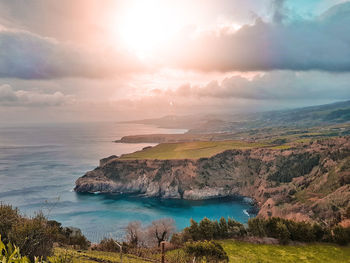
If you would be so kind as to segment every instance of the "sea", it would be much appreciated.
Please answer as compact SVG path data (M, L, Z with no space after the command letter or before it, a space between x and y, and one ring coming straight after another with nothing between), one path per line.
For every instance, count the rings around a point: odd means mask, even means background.
M173 218L178 231L188 226L191 218L198 221L204 218L217 219L221 217L230 217L245 224L251 216L247 211L252 207L248 199L236 199L230 198L201 201L171 200L125 195L79 194L74 192L75 181L88 171L97 167L100 159L113 155L119 155L132 152L155 144L143 143L134 144L116 143L114 141L126 135L161 133L182 133L187 130L173 129L165 129L147 125L146 124L112 123L83 123L7 125L0 127L0 202L19 208L22 214L30 217L41 211L50 219L59 221L64 226L73 226L81 229L84 235L92 242L97 242L106 237L122 239L125 232L125 228L130 221L141 221L145 227L154 220L165 218Z

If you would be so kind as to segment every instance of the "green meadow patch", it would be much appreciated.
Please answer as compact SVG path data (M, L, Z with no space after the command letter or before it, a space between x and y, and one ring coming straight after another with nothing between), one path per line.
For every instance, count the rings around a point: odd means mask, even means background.
M263 147L268 147L269 145L264 143L258 142L250 142L231 140L229 141L202 141L194 142L172 143L163 143L151 148L148 148L143 150L128 154L122 155L120 159L124 160L135 159L195 159L209 157L224 151L234 149L247 149Z
M294 262L315 263L319 263L323 262L332 263L350 262L350 247L343 247L334 245L320 244L310 244L297 246L289 245L274 245L254 244L229 240L225 240L220 242L229 257L230 262L241 263L245 262L256 263L269 262L273 263L277 262L281 263Z

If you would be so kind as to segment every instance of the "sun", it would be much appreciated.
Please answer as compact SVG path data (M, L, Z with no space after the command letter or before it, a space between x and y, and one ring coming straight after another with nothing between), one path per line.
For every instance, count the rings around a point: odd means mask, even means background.
M164 1L150 0L152 1L139 1L131 2L130 4L118 21L117 29L122 41L126 47L140 57L143 58L151 56L158 49L167 44L175 33L179 25L177 22L179 20L169 6L164 5Z

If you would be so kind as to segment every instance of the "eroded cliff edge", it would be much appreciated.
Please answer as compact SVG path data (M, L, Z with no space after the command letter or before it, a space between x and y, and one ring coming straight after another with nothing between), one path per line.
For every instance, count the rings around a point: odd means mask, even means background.
M172 160L122 160L115 156L101 160L100 166L94 170L87 173L76 181L75 192L132 193L142 194L149 197L180 198L196 200L230 196L247 196L253 198L260 208L259 215L264 216L277 216L299 220L315 220L331 223L346 222L350 205L350 136L341 138L317 140L304 143L295 143L290 149L282 149L260 148L245 150L229 150L208 158L203 158L195 160L188 159Z

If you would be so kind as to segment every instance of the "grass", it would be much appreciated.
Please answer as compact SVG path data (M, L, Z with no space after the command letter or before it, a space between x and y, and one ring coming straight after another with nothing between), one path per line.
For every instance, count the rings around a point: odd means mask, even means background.
M227 253L231 262L239 263L243 262L257 263L280 262L278 263L291 262L320 263L323 262L331 263L350 262L350 247L342 247L334 245L320 244L313 244L298 246L267 245L254 244L229 240L221 241L221 243Z
M289 245L273 245L255 244L231 240L224 240L220 242L229 257L230 262L241 263L245 262L254 263L273 263L277 262L282 263L293 262L320 263L324 262L329 263L335 263L350 262L350 247L343 247L335 245L325 244L311 244L295 246ZM78 251L70 249L55 248L55 256L68 254L73 256L73 263L117 262L120 262L120 253L93 251ZM171 260L171 262L180 262L176 259L184 253L180 250L174 250L167 252L166 259ZM123 262L134 263L144 263L149 262L132 255L123 255ZM159 259L161 255L154 255Z
M253 142L235 141L232 140L228 141L201 141L195 142L173 143L163 143L158 145L154 147L128 154L122 155L120 159L124 160L137 159L196 159L200 158L209 157L224 151L232 149L246 149L262 147L267 147L268 144L257 142Z
M52 260L60 255L62 256L64 255L68 255L73 257L73 263L86 263L107 262L120 263L120 255L121 254L112 252L92 251L79 251L71 249L55 248L55 252L53 257L49 258ZM149 261L146 261L136 257L137 256L129 255L125 255L124 253L123 258L123 262L134 263L149 263Z

